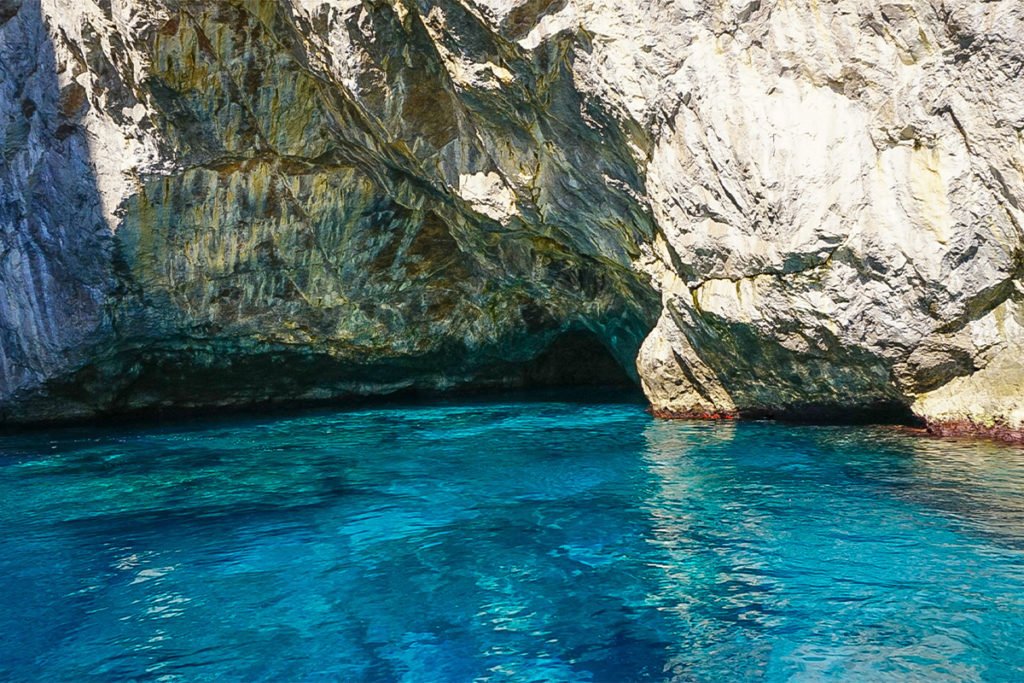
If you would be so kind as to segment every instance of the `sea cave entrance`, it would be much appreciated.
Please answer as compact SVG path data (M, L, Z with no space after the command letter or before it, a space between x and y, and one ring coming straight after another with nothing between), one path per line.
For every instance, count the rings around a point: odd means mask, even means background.
M639 390L639 384L634 374L629 373L606 345L590 330L571 330L561 334L541 353L521 366L521 384L525 387L541 387L545 388L604 387Z

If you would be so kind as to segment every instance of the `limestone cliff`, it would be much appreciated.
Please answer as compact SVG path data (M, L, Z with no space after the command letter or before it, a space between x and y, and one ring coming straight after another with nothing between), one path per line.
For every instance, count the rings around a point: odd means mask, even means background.
M821 1L336 0L0 0L0 416L9 421L70 417L165 406L200 406L380 393L408 387L443 388L578 379L587 334L638 376L658 414L832 415L856 410L913 411L941 429L981 429L1011 437L1024 427L1024 7L1014 0Z

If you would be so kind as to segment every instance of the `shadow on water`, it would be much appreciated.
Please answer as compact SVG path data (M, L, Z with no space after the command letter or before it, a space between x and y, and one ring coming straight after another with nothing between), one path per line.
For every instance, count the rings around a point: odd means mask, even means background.
M89 440L107 435L114 437L153 431L174 432L197 432L244 428L285 421L360 414L366 411L379 411L382 420L401 422L403 412L461 406L488 406L504 404L562 403L581 405L620 404L647 408L647 402L640 389L632 384L593 384L585 386L509 388L468 388L434 392L418 390L401 391L385 395L353 397L330 401L292 401L283 404L255 405L188 410L149 411L96 419L21 425L0 425L0 439L4 439L10 453L20 441L35 443L40 436L67 443L79 438ZM0 461L5 455L5 449L0 447Z

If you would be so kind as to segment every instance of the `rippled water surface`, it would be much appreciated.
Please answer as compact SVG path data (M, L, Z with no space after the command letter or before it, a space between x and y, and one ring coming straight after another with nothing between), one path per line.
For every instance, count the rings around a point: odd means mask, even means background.
M880 428L791 427L764 423L700 424L653 421L637 403L502 402L397 407L167 426L64 430L0 437L0 680L256 680L429 681L834 680L1009 681L1024 679L1024 451L990 444L931 440Z

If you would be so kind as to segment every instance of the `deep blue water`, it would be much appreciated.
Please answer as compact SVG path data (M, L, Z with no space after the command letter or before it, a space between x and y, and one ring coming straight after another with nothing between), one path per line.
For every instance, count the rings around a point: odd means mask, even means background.
M768 423L704 424L656 421L632 403L508 402L406 406L272 418L236 418L179 425L66 430L0 437L0 680L142 680L543 681L1024 680L1024 451L994 444L932 440L881 428L782 426Z

